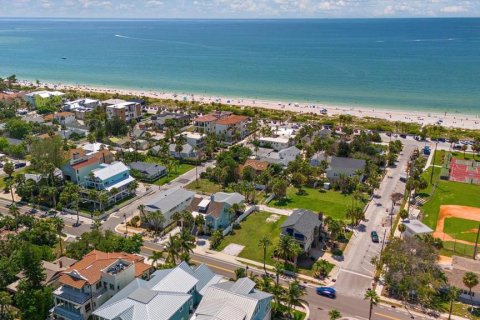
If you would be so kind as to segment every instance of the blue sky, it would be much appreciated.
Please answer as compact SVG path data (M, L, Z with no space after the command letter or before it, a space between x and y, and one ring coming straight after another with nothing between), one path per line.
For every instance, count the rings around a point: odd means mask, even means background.
M480 0L129 0L0 0L0 17L67 17L90 18L338 18L361 17L455 17L459 16L476 17L480 16Z

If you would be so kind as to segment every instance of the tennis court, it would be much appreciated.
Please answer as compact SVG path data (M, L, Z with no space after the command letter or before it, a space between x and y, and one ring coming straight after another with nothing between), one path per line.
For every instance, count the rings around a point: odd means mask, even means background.
M449 180L452 181L459 182L476 184L480 184L480 163L472 160L465 160L457 159L452 157L450 161L450 165Z

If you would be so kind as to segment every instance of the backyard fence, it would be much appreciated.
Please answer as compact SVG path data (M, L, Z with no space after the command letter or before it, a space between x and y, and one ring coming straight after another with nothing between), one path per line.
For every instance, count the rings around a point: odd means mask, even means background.
M258 210L258 207L254 205L247 209L229 226L223 230L223 236L225 236L229 234L232 230L235 223L239 223L242 221L249 215L253 212Z

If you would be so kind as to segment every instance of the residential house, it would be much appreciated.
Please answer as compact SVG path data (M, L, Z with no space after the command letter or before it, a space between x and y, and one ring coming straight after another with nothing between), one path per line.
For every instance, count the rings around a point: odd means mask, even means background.
M247 278L241 278L235 282L231 281L215 284L208 287L198 307L195 311L192 320L204 320L208 319L223 320L267 320L271 319L271 308L273 295L255 289L255 282Z
M115 203L119 200L131 195L130 185L136 180L130 175L130 170L123 162L115 161L110 164L102 163L96 168L94 169L84 177L84 187L101 191L109 191L109 197L108 204ZM84 196L85 200L88 200L88 191ZM112 190L116 190L118 191L112 195Z
M248 117L239 115L231 115L225 118L220 119L215 122L215 133L220 137L223 142L228 144L232 144L244 138L248 135L247 125Z
M214 133L215 131L215 123L218 119L217 117L211 114L206 114L208 115L201 116L194 119L193 120L193 125L196 131L202 133Z
M118 320L122 319L135 320L188 320L198 304L206 290L211 286L224 281L222 277L213 273L206 265L202 264L197 267L191 267L187 263L183 262L173 269L168 269L158 270L153 273L149 281L138 279L133 281L104 304L93 313L95 320Z
M61 125L65 125L69 123L71 123L75 121L75 114L71 112L68 112L64 111L62 112L58 112L53 115L53 119L54 119L60 123Z
M84 185L86 182L86 178L89 173L93 170L100 167L101 164L105 163L107 164L112 163L114 158L110 151L106 149L91 153L81 148L75 149L70 149L68 153L69 157L69 161L61 168L65 181L69 181L77 184Z
M153 124L160 130L164 130L168 125L172 125L177 128L182 128L190 124L191 118L189 114L170 112L163 112L163 113L153 116L152 117Z
M177 150L177 144L173 143L169 145L169 152L172 157L179 159L194 159L196 158L198 153L190 144L186 143L182 145L182 149L179 153Z
M70 266L77 262L77 260L66 257L60 257L52 262L46 261L42 261L42 266L44 270L45 274L45 280L41 282L45 286L50 286L56 289L59 285L58 280L63 271L67 270ZM24 272L21 272L16 275L17 280L6 287L8 291L14 294L18 291L18 286L21 280L25 278Z
M335 180L342 176L352 177L360 172L365 169L366 161L362 159L357 159L342 157L337 157L333 156L330 161L329 166L326 171L327 177L330 180ZM363 176L362 174L359 179L362 180Z
M140 103L134 102L124 102L119 104L107 105L106 108L107 118L110 120L115 117L116 117L123 121L127 122L131 120L140 118L142 114L142 107Z
M302 153L299 149L294 146L281 150L277 152L271 149L261 148L255 151L258 159L272 164L278 164L285 167L292 161L294 161Z
M244 164L239 166L239 170L241 174L246 167L252 168L255 173L257 176L268 169L269 163L265 161L262 161L254 159L247 159L245 163Z
M61 104L63 97L65 94L63 92L55 91L35 91L37 92L32 92L24 95L24 100L30 104L33 108L37 108L46 104L51 103L56 103Z
M149 149L149 145L150 146L148 141L143 139L136 139L138 140L133 140L131 143L132 148L136 150L145 150Z
M289 138L281 137L262 137L258 139L260 147L270 148L275 149L273 150L278 151L289 147L293 145L294 141Z
M470 258L461 257L457 256L453 256L451 265L445 271L445 275L447 276L448 282L450 285L460 289L460 300L465 303L474 304L480 305L480 286L476 286L472 288L471 296L469 293L469 288L465 286L463 282L463 278L467 272L471 272L476 273L480 279L480 260L474 260Z
M46 122L45 118L39 115L33 114L28 115L28 114L22 118L23 121L31 123L35 123L42 124Z
M138 162L131 162L129 165L132 175L140 179L148 182L152 182L166 175L167 173L166 167L159 165L155 163L151 163L136 161Z
M120 291L136 278L148 278L154 268L152 266L144 263L144 258L140 256L119 252L107 253L95 250L89 253L81 260L71 266L63 272L59 279L61 286L53 292L55 306L52 310L56 319L63 320L86 320L91 316L93 311L97 309L113 296Z
M75 114L75 118L79 120L85 120L86 116L92 112L96 109L101 105L99 100L87 98L83 98L85 99L80 99L72 101L65 102L63 105L63 110L71 112Z
M181 212L187 208L193 200L195 193L191 191L178 187L168 189L156 195L155 199L146 204L144 208L145 212L160 211L164 216L166 220L165 225L171 224L171 218L173 214L177 212Z
M86 136L89 132L89 128L84 124L80 123L80 122L76 120L65 124L66 129L72 131L72 132L76 132L80 134L82 134Z
M186 131L188 132L184 132L177 135L178 136L182 135L185 139L187 144L188 144L195 148L203 148L205 141L206 135L201 133L196 132L192 132Z
M328 163L328 157L324 151L318 151L320 152L316 152L310 159L309 162L311 166L316 167L320 166L324 160L325 161Z
M323 214L317 214L309 210L302 209L298 209L293 211L291 215L287 219L281 226L281 236L290 236L297 241L305 253L308 254L312 247L318 247L321 233Z
M236 213L232 213L230 209L236 204L240 206L244 205L245 197L238 193L233 193L217 192L209 198L203 198L195 197L187 209L195 217L198 215L203 215L205 220L205 226L211 228L214 230L227 228L233 222L236 217Z

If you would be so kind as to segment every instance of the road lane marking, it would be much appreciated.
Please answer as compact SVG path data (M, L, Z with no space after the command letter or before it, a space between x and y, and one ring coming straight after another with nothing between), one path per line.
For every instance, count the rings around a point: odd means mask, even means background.
M353 274L367 278L371 279L372 277L372 275L368 275L360 273L346 269L340 269L339 273L340 272L344 272Z
M383 314L384 313L379 313L375 312L374 314L387 319L396 320L402 320L399 318L395 317Z

